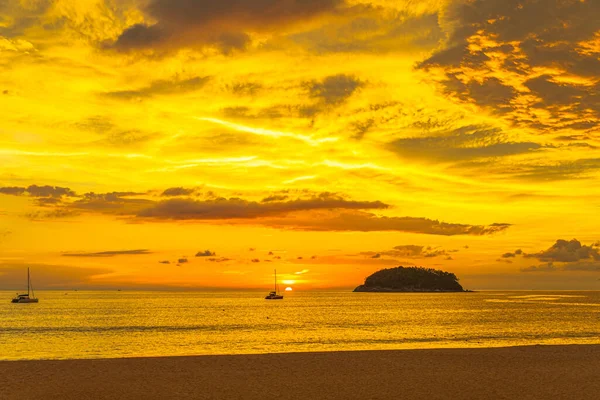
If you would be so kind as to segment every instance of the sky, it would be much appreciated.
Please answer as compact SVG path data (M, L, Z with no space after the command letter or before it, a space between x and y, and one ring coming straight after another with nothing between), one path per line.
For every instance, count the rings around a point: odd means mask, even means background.
M297 290L353 288L378 269L414 265L454 272L468 289L600 289L600 153L600 2L589 0L79 0L0 0L0 289L23 288L28 266L38 288L270 288L275 268L282 284Z

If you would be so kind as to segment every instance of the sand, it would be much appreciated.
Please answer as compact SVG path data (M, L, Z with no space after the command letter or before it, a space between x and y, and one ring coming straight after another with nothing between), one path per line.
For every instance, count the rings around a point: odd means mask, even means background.
M43 361L0 361L0 399L144 399L444 399L598 399L600 395L600 345L572 345L568 346L537 346L477 349L442 349L313 353L112 359Z

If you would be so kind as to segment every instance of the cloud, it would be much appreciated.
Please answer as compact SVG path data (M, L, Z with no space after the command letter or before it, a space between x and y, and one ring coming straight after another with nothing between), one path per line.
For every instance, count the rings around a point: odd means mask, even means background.
M28 218L35 221L51 219L56 219L74 217L79 215L79 213L73 210L58 208L53 210L47 211L37 211L24 214Z
M63 187L46 185L42 186L35 185L31 185L27 187L0 187L0 194L12 195L19 196L25 194L27 194L32 197L50 197L59 198L63 196L72 197L76 196L76 193L71 190L71 189Z
M209 250L204 250L206 251L200 251L196 253L195 257L212 257L216 255L216 253Z
M570 161L564 161L552 162L548 164L530 165L524 165L516 166L512 172L514 176L521 179L539 181L554 181L570 179L579 179L586 178L596 171L600 170L600 158L589 158Z
M502 157L539 151L544 146L531 142L516 142L508 140L507 136L499 129L480 125L471 125L451 130L446 130L435 136L418 137L397 139L389 144L389 148L395 153L405 158L428 160L434 162L455 161L485 158Z
M372 213L356 211L358 212L345 212L331 213L327 215L311 215L306 218L282 219L272 219L264 221L263 224L275 227L288 227L293 229L313 231L357 231L362 232L385 231L392 231L427 234L448 236L461 235L469 235L478 236L489 235L501 232L509 228L511 224L497 223L489 225L475 225L452 223L418 217L398 217L378 216Z
M596 247L583 245L578 240L574 239L569 241L560 239L547 250L531 254L524 254L524 257L529 258L535 258L541 261L548 262L574 262L586 260L600 261L600 251Z
M21 195L25 193L26 189L22 187L0 187L0 194L11 195L17 196Z
M408 258L432 258L441 256L450 257L450 253L454 253L459 250L446 250L429 246L409 245L399 245L390 250L375 252L363 252L359 255L364 255L371 256L371 258L380 258L384 256L397 258L401 257Z
M233 260L228 258L222 257L218 257L220 258L207 258L206 261L219 263L221 262L225 262Z
M261 201L264 203L272 202L277 201L284 201L288 199L290 197L287 195L273 195L266 197Z
M403 10L397 10L392 7L385 7L362 4L349 8L343 13L343 17L329 20L327 25L289 35L287 39L315 53L407 53L415 51L419 52L431 50L437 46L443 35L438 23L438 16L436 12L431 11L418 15L414 14L414 8L408 7Z
M286 201L277 201L262 203L236 198L219 198L212 200L205 200L173 199L160 202L151 207L138 211L137 216L145 218L188 220L250 219L283 214L300 211L327 209L384 209L390 207L379 201L352 201L327 193L324 193L309 199L298 199Z
M128 192L122 192L100 193L89 192L82 195L82 198L67 205L68 208L96 212L107 214L128 215L134 214L138 211L151 206L156 203L151 200L135 198L128 198L131 196L137 196L142 193Z
M208 83L211 78L207 76L199 77L200 76L187 79L158 80L151 83L148 86L133 90L126 90L106 92L105 95L113 98L127 100L132 100L150 97L156 95L182 94L198 90Z
M353 76L342 74L327 76L323 80L306 83L306 88L310 97L316 99L325 106L335 106L341 104L360 88L365 85L362 81Z
M190 188L176 187L172 187L174 188L169 188L165 190L161 193L161 196L166 197L188 196L194 193L195 189Z
M437 71L430 76L437 81L444 93L462 102L472 103L504 116L511 122L543 132L564 129L584 131L598 127L600 123L600 85L596 78L600 69L600 50L597 45L597 34L600 29L600 3L596 1L564 0L490 0L486 1L450 1L445 12L441 14L441 23L448 35L445 46L423 61L417 68L427 71Z
M384 210L391 207L380 201L360 201L350 200L337 193L324 192L294 199L274 195L266 198L259 202L236 197L226 198L216 196L203 200L183 198L175 198L159 201L134 197L148 193L127 192L95 193L91 192L83 195L76 201L56 204L54 209L58 213L76 212L80 210L102 214L121 215L145 221L172 220L225 221L232 223L257 223L268 227L323 231L396 231L444 235L486 235L504 231L510 224L473 225L450 223L418 217L396 217L378 216L364 210ZM171 194L182 193L181 188L167 189Z
M143 9L148 21L156 21L152 23L141 23L133 25L123 31L110 47L120 51L156 49L166 51L184 48L200 48L208 46L215 47L226 53L246 48L250 43L252 34L276 32L294 25L300 22L310 20L325 13L333 11L344 4L343 0L291 0L283 2L279 0L223 0L219 1L207 0L149 0Z
M542 264L535 266L523 267L519 270L522 272L552 272L557 271L557 270L556 266L552 263L545 263L547 264Z
M112 257L122 255L145 255L153 253L146 249L137 249L133 250L127 250L107 251L87 253L65 253L61 256L72 257Z
M521 268L521 272L558 271L600 271L600 249L594 244L589 246L583 245L576 239L568 240L559 239L548 249L535 253L526 253L518 250L514 253L508 253L506 254L521 255L525 258L533 258L544 263L542 264Z
M163 260L158 262L161 264L170 264L170 261L168 260Z

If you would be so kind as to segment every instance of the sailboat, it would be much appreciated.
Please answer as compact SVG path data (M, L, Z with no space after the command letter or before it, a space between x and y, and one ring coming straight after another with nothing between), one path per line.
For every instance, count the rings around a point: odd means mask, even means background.
M265 298L266 299L274 300L277 299L283 299L283 295L279 295L277 292L278 287L277 282L276 274L276 270L274 270L275 281L274 288L275 290L270 292Z
M27 278L27 284L28 288L26 294L18 294L17 292L17 297L13 298L11 302L14 303L38 303L39 300L35 297L32 285L31 284L29 268L28 267ZM31 298L30 295L30 290L31 292Z

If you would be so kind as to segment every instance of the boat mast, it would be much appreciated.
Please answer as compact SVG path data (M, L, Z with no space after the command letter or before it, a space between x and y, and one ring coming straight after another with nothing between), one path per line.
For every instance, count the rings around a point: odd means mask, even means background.
M275 276L274 283L274 287L276 294L277 292L277 284L276 273L276 269L274 269L274 278Z
M29 293L29 287L31 287L31 292L32 298L35 298L35 296L32 284L30 282L30 278L29 267L28 270L28 295Z

